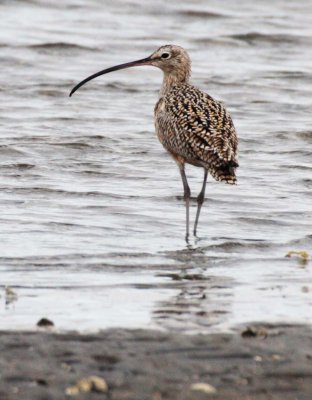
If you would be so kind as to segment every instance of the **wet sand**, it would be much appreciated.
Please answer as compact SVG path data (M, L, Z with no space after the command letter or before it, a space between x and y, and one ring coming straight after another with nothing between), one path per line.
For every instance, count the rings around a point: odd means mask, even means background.
M47 399L60 400L66 398L65 390L81 378L94 375L104 378L110 390L107 394L94 392L80 394L74 397L78 399L161 400L163 399L196 400L206 399L239 400L266 400L270 399L297 400L311 399L312 387L312 362L311 329L305 326L283 325L263 325L255 330L256 336L250 335L242 336L244 326L233 333L198 335L181 335L149 330L107 330L97 334L62 333L44 332L20 333L0 332L0 363L1 369L0 398L4 400L22 399L27 400ZM211 384L216 390L215 394L191 390L191 385L198 382Z

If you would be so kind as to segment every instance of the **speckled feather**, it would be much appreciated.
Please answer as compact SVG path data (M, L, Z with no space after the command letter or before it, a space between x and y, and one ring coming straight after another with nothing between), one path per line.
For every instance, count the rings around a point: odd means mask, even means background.
M187 84L179 84L172 87L158 102L155 108L155 119L156 131L160 140L163 145L174 157L179 156L183 158L185 162L208 169L209 173L217 180L232 184L236 183L235 169L238 165L236 158L237 156L237 135L231 118L223 105L205 93L191 85Z

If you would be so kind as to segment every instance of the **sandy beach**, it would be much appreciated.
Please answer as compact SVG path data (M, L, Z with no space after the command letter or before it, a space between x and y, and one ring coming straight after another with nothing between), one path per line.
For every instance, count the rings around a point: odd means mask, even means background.
M94 392L82 393L71 397L80 399L143 400L198 400L205 399L240 400L310 400L312 391L312 366L311 329L305 326L271 325L262 325L250 331L242 328L231 334L184 335L145 330L107 330L97 334L83 335L76 333L61 334L40 332L36 333L0 333L0 363L1 367L0 398L4 400L62 400L70 397L65 394L67 389L76 383L79 379L94 375L104 379L108 386L108 393ZM210 393L200 390L195 390L198 383L209 385Z

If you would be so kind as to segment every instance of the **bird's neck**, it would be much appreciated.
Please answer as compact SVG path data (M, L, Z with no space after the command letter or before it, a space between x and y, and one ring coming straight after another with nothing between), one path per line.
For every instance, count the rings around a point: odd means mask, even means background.
M164 75L162 85L160 91L160 97L162 97L171 90L172 87L175 86L179 85L186 84L189 82L190 72L188 71L181 71L180 73L175 71L174 75L173 73L164 72Z

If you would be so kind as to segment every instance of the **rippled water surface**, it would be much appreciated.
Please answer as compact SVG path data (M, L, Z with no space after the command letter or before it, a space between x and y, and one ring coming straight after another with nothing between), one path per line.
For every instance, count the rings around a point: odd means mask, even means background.
M1 329L32 329L39 318L47 316L61 329L94 330L113 326L170 328L188 331L227 329L238 323L255 320L301 322L312 322L311 264L284 257L289 250L312 250L312 165L311 94L312 88L311 23L312 4L310 0L292 1L225 1L166 1L150 2L130 1L70 0L59 2L45 0L1 1L0 55L1 61L0 88L1 115L0 136L0 211ZM239 185L233 187L208 180L206 202L202 211L198 239L187 246L184 240L185 211L182 196L182 186L177 168L158 142L153 128L153 111L162 77L160 71L143 67L116 72L91 82L69 99L69 91L77 82L100 69L147 56L159 46L168 43L180 44L188 50L193 61L193 83L214 97L225 102L234 120L240 139ZM194 198L200 189L203 172L190 166L187 171ZM5 295L4 286L11 286L19 297L12 299ZM191 212L193 222L196 207L195 200Z

